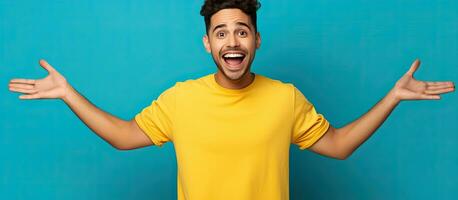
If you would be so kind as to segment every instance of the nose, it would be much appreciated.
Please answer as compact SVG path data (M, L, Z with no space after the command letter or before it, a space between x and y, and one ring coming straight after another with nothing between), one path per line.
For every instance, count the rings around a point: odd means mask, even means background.
M228 47L238 47L239 45L239 41L236 35L235 34L231 34L228 38L229 40Z

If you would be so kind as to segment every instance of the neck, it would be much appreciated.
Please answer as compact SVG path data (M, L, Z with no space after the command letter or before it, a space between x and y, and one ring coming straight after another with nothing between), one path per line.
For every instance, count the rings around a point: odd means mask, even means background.
M215 81L221 86L228 89L241 89L246 87L251 84L254 80L254 74L250 72L244 74L240 79L236 80L232 80L227 78L222 72L218 70L218 71L215 75Z

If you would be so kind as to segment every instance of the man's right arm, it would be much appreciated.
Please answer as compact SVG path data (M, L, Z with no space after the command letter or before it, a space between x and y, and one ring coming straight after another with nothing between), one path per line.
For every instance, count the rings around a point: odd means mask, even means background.
M138 126L134 119L126 121L116 117L98 108L69 85L68 92L62 99L79 118L94 132L103 139L114 147L121 150L126 150L138 148L151 145L153 144L143 131Z
M23 99L48 99L52 98L57 99L62 99L79 118L94 132L103 139L114 147L121 150L126 150L138 148L154 144L138 126L134 119L128 121L120 119L98 108L90 102L73 88L66 80L63 76L44 60L40 60L40 65L49 72L48 76L42 79L37 80L29 79L14 79L9 82L9 90L15 92L19 92L23 94L18 98Z

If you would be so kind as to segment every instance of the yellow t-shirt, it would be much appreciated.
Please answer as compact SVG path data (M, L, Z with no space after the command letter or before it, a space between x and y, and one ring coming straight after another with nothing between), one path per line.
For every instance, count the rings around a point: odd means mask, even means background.
M317 114L312 104L308 102L301 92L294 86L256 74L253 82L248 86L242 89L228 89L221 86L215 81L214 74L210 74L195 80L179 82L165 91L149 106L136 115L135 119L139 126L149 137L155 145L161 146L168 141L173 141L176 154L178 171L177 187L179 200L265 200L273 199L278 200L289 200L289 149L292 143L298 145L300 149L306 149L316 142L328 129L329 123L321 114Z

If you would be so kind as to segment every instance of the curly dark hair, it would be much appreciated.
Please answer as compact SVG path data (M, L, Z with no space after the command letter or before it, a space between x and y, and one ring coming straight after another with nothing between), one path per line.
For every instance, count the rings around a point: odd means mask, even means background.
M210 27L210 20L212 15L219 11L223 9L233 8L237 8L241 10L246 14L250 16L251 21L254 26L256 33L257 31L257 17L256 12L261 6L260 2L257 1L259 0L205 0L204 4L201 9L200 14L204 17L206 28L207 35Z

